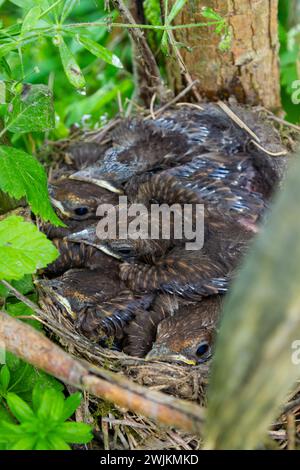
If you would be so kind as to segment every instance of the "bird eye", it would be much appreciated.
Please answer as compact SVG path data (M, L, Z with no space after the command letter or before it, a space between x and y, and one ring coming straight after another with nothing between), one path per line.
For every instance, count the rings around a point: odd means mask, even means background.
M119 249L120 253L124 254L125 255L129 255L131 253L131 249L129 248L120 247Z
M83 216L87 214L88 212L88 208L86 207L79 207L74 210L74 213L79 216Z
M201 342L196 351L196 355L200 358L201 358L209 352L210 348L209 344L206 342Z

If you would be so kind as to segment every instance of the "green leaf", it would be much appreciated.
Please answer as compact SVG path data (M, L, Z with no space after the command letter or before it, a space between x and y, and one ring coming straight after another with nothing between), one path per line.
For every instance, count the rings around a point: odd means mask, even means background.
M215 20L220 21L224 21L224 19L216 12L211 8L207 7L203 7L201 11L202 16L206 18Z
M2 391L2 393L6 393L10 380L10 372L8 367L6 366L8 365L5 365L1 367L0 374L0 383Z
M80 404L81 403L82 395L80 392L76 392L68 397L65 401L64 403L64 407L61 419L64 421L70 418L74 413Z
M5 421L9 423L14 423L14 420L11 414L8 410L4 405L5 404L0 403L0 427L1 429L1 424L4 420Z
M36 215L40 215L45 220L47 220L56 225L64 226L55 213L49 201L47 185L47 178L43 167L35 158L21 150L15 148L2 145L0 148L0 188L11 196L20 199L25 196L31 206L32 210Z
M19 93L16 94L9 105L9 112L6 117L5 122L5 130L15 133L42 132L51 129L55 127L53 101L52 93L47 86L39 84L37 85L23 84Z
M167 26L171 24L171 23L179 13L184 6L187 0L176 0L176 1L173 5L170 12L167 16L165 21L165 25ZM164 54L168 55L169 51L168 40L168 36L167 31L164 31L161 42L161 48L164 53Z
M34 286L32 280L32 276L30 275L25 275L23 278L17 281L13 281L13 287L14 287L21 293L25 295L29 293L34 291Z
M77 2L78 4L79 2L79 0L65 0L64 3L61 15L61 22L62 24L65 20L67 18L74 8Z
M10 67L5 57L1 57L0 60L0 70L3 70L7 76L7 77L11 79L12 75L12 72ZM3 102L1 101L0 101L1 103Z
M56 431L56 435L60 437L65 441L69 443L87 443L91 441L93 437L91 428L92 427L84 423L68 422L60 425Z
M39 438L34 447L34 450L52 450L51 446L50 445L46 439L42 438Z
M37 437L35 436L25 436L18 440L17 441L11 448L11 450L32 450L35 448L36 440L37 442Z
M99 58L108 63L118 68L123 68L123 66L119 58L109 50L96 42L95 41L83 36L77 34L77 38L80 44L81 44L94 55Z
M176 0L172 7L170 12L167 17L166 22L166 24L170 24L180 12L184 6L186 4L187 0Z
M71 450L70 446L60 437L56 435L53 434L49 436L48 435L47 439L49 442L50 448L54 450Z
M17 302L15 303L7 303L6 305L6 309L7 313L14 317L19 317L19 319L39 330L43 329L42 328L42 324L38 321L33 319L32 320L27 318L22 319L22 317L26 317L30 316L34 314L33 310L31 309L23 303L21 302Z
M32 410L27 403L14 393L8 393L7 396L7 402L9 407L11 411L18 420L18 421L22 423L34 419L34 414Z
M63 384L56 380L54 377L50 376L43 372L39 371L39 375L38 379L35 384L32 391L32 399L33 409L36 413L39 408L43 399L43 396L46 389L51 388L59 392L61 392L64 388Z
M63 413L64 407L64 395L60 392L56 391L56 390L52 388L50 389L45 389L40 406L37 411L37 415L40 419L49 420L54 422L56 421L60 421Z
M34 7L38 4L43 8L47 8L48 4L48 1L46 0L10 0L11 2L12 3L16 5L25 10L28 10Z
M38 269L44 267L55 259L59 254L57 250L51 242L46 237L43 233L39 232L35 225L24 221L20 216L11 216L0 222L0 257L1 261L0 272L0 279L21 279L25 274L34 273Z
M41 10L39 6L34 6L34 7L30 9L23 20L22 26L21 29L21 33L22 35L32 30L38 21L41 13Z
M64 41L61 35L58 39L58 46L63 67L66 75L70 83L77 89L81 89L85 87L85 80L80 68L76 61L75 57Z
M1 420L0 423L0 442L10 442L20 438L23 434L23 432L20 426L20 425L13 424L5 420Z
M17 48L17 43L14 41L10 42L8 42L0 46L0 57L6 56L8 53Z

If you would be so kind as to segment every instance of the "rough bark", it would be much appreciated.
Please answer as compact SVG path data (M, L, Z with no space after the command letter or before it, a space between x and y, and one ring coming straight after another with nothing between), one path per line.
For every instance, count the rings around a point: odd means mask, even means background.
M205 21L201 14L202 7L207 6L212 8L228 20L233 36L231 48L228 52L221 52L218 46L221 37L214 33L213 27L206 27L176 30L175 38L193 49L191 51L181 48L180 52L192 79L199 79L198 90L202 96L211 100L219 98L224 99L231 95L235 95L239 102L255 105L262 105L269 109L275 110L280 108L279 74L278 53L278 23L277 19L278 7L278 0L194 0L187 3L185 7L175 20L175 24L185 24ZM178 66L175 60L170 59L169 66L169 77L174 90L178 91L183 85L184 78L180 75Z

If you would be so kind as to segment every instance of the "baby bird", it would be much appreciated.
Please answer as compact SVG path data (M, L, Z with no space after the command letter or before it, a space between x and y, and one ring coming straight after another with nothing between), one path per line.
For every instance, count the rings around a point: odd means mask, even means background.
M82 181L88 181L114 192L118 192L122 191L122 185L136 174L150 169L156 166L160 161L166 165L173 164L178 161L182 161L185 154L191 150L187 139L183 132L180 136L176 131L171 130L161 129L150 121L134 119L129 119L120 123L113 132L113 146L107 150L103 158L99 161L71 175L70 178Z
M192 365L196 365L209 359L212 353L213 341L220 315L223 300L223 296L213 296L204 298L199 302L195 303L183 302L175 296L167 296L163 295L158 297L149 311L137 311L134 318L125 329L126 335L124 350L127 354L139 357L145 357L150 360L155 360L171 362L178 362Z
M92 218L96 219L96 213L97 209L100 204L110 204L114 205L118 203L118 196L94 184L85 182L78 181L64 178L49 186L49 192L52 203L65 218L80 221L85 221Z
M113 206L118 203L118 197L117 195L90 183L81 182L64 178L49 186L49 190L52 202L67 227L56 227L48 223L42 225L41 230L51 239L58 249L61 255L55 262L48 266L45 271L48 275L59 274L69 269L86 267L92 269L101 267L105 262L103 259L105 255L93 247L85 244L79 244L71 243L64 239L67 236L83 229L88 225L100 219L96 215L97 208L101 204L108 204Z
M164 319L158 326L155 342L146 357L149 360L157 360L171 362L176 362L194 365L207 361L211 357L213 349L213 343L216 332L221 310L222 302L220 296L213 296L204 299L200 302L190 305L182 306L175 315Z
M100 269L92 271L86 270L69 270L60 277L55 279L36 280L39 296L39 302L46 309L56 309L65 317L72 321L83 334L95 341L104 340L112 336L121 337L123 333L123 328L133 316L134 312L138 309L146 309L150 307L154 295L134 295L118 277L117 260L108 257L108 262Z
M119 189L131 179L134 187L135 182L134 177L139 176L143 180L145 171L155 173L190 162L194 156L199 157L203 154L212 153L222 154L224 162L235 162L235 166L239 166L240 160L239 153L243 154L241 165L243 164L245 153L248 157L249 168L244 164L239 174L248 173L254 169L254 191L270 196L276 184L282 177L286 159L271 157L253 145L253 137L247 132L236 124L219 106L212 104L204 105L202 111L184 107L178 110L173 109L153 120L140 120L134 119L121 122L115 129L113 133L113 147L106 152L103 159L72 175L71 178L94 182L113 191ZM246 122L258 132L264 127L261 123L257 125L258 116L242 109L241 112L244 116ZM232 186L236 179L233 173ZM208 159L206 169L210 169ZM273 140L276 140L276 135L272 134Z
M126 261L120 267L120 276L133 291L151 291L160 290L166 293L173 293L194 300L204 295L209 295L226 292L228 283L238 265L241 258L246 251L254 233L248 230L225 215L218 212L214 207L204 204L204 245L192 250L185 249L186 238L177 241L173 238L156 240L135 238L128 238L124 240L105 240L98 243L107 251ZM141 188L141 193L144 197L147 193L146 201L153 200L163 203L167 202L171 205L175 203L194 205L204 203L195 192L181 186L175 178L157 175Z

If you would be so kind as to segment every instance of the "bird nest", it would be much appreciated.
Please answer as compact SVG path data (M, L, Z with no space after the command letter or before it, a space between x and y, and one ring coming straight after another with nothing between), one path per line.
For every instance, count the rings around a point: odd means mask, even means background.
M74 324L70 319L63 315L57 309L47 295L40 294L39 303L45 313L43 320L45 325L57 338L67 351L78 357L86 360L92 364L103 367L114 372L119 372L132 379L137 383L172 395L181 398L196 401L202 405L205 400L205 389L207 384L209 365L205 364L194 366L186 366L131 357L121 352L115 351L102 347L98 344L93 342L83 335L79 333Z
M205 393L208 381L209 371L209 363L193 366L147 360L128 356L124 353L105 348L90 340L78 331L75 324L58 310L47 296L41 293L39 303L42 310L40 317L53 340L57 341L72 355L89 363L122 374L137 383L153 390L158 390L182 399L196 402L205 406ZM99 428L100 446L105 448L158 449L195 449L200 447L199 439L185 433L159 427L153 421L109 405L101 400L86 396L82 411L85 421L91 419L95 422L95 417L101 416L101 424ZM68 174L68 168L73 162L67 150L74 144L84 142L95 143L106 148L110 140L110 132L118 122L118 118L113 120L100 130L82 135L76 131L70 140L61 141L47 144L51 158L50 174ZM283 147L275 145L274 149L269 147L270 154L278 152ZM268 146L268 136L266 131L265 140L261 139L259 145ZM285 139L292 143L290 135L284 132ZM258 128L250 122L250 126L255 128L259 135ZM273 435L274 440L283 437Z

